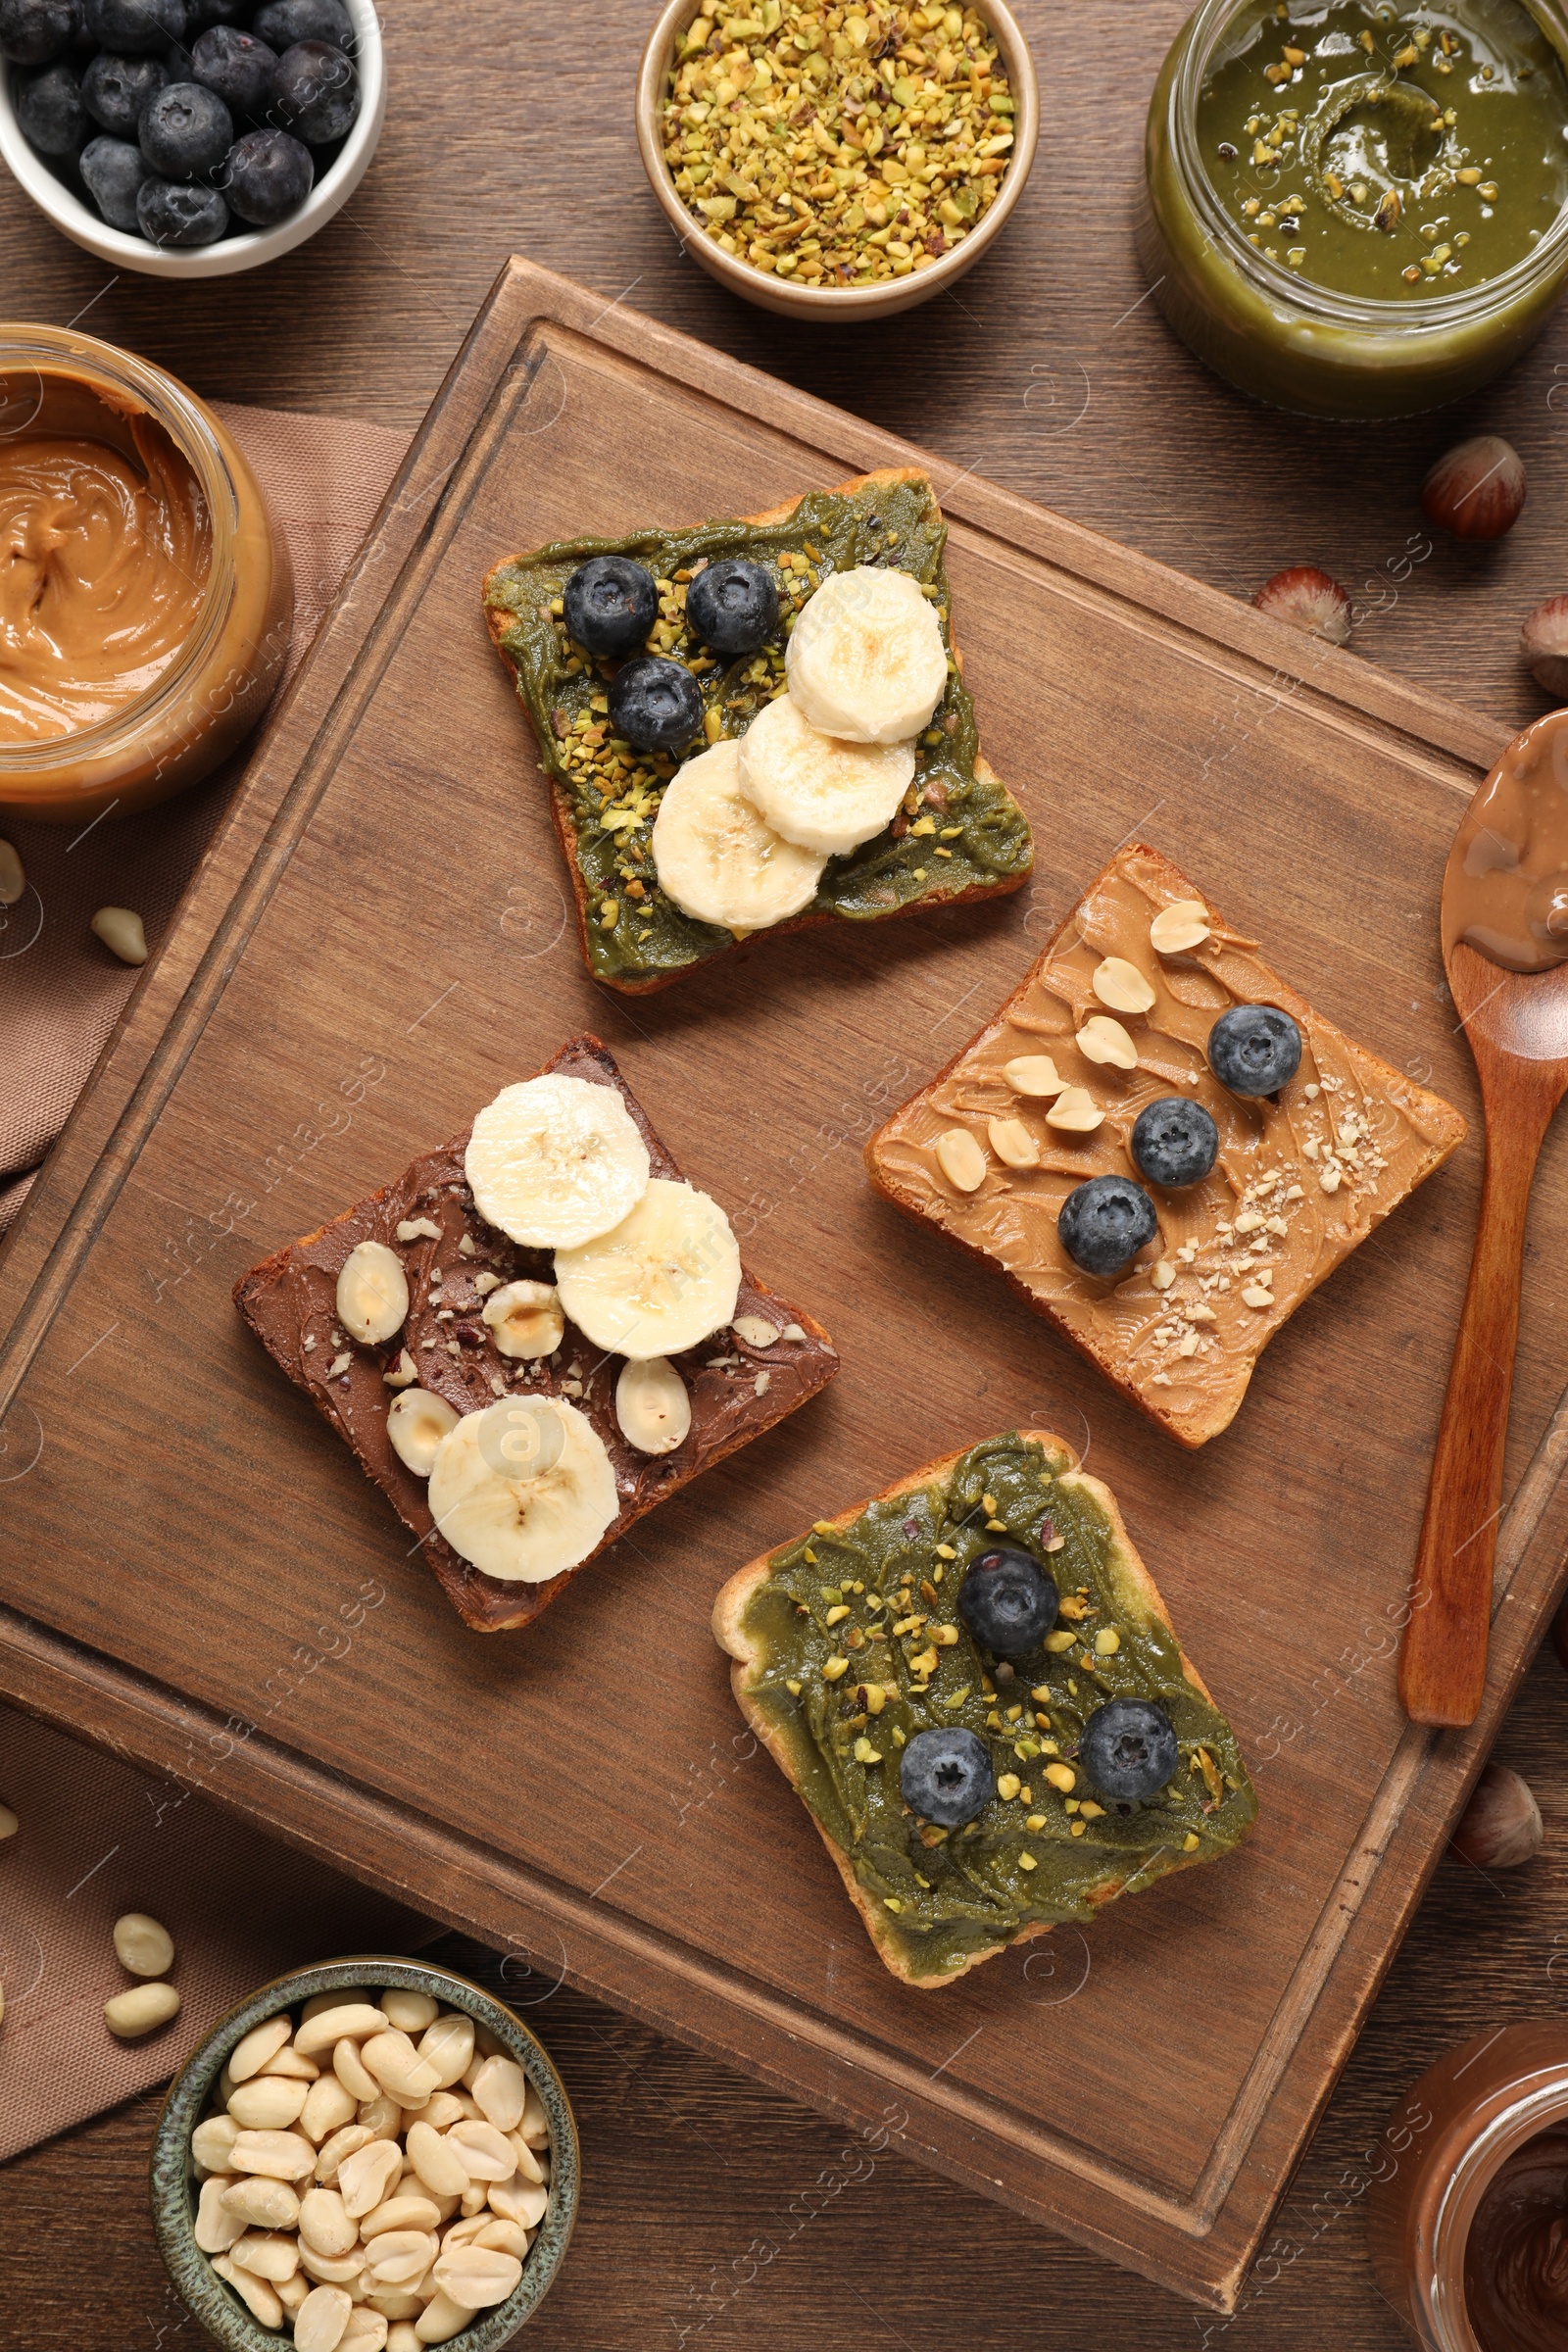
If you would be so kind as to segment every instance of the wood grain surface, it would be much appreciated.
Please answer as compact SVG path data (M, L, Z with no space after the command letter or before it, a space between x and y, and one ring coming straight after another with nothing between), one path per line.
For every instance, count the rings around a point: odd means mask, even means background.
M1254 410L1202 375L1152 317L1128 248L1143 98L1181 6L1061 8L1022 7L1046 71L1046 148L1010 235L950 304L866 336L836 331L808 340L728 300L680 258L643 188L627 122L643 10L606 0L585 43L577 12L465 10L472 46L452 39L455 11L406 0L387 26L394 100L382 153L349 216L264 279L178 290L120 280L58 241L10 186L0 191L0 247L15 314L86 323L161 358L209 393L413 423L422 412L506 250L519 250L746 358L1238 595L1287 562L1323 562L1370 606L1356 650L1513 724L1543 707L1514 658L1518 621L1557 576L1563 464L1556 397L1562 327L1508 381L1456 416L1379 432L1299 424ZM748 2246L844 2144L815 2120L596 2012L575 2038L604 2119L603 2230L538 2323L565 2339L640 2345L698 2327L712 2344L944 2339L954 2242L999 2291L970 2325L1004 2341L1021 2306L1042 2342L1191 2342L1192 2312L891 2157L805 2230L777 2219L768 2287L711 2288L711 2277L760 2260ZM1544 1866L1484 1898L1446 1870L1302 2175L1346 2213L1329 2227L1300 2218L1240 2320L1259 2342L1386 2344L1396 2333L1363 2277L1353 2188L1335 2185L1361 2153L1396 2084L1478 2022L1556 2005L1548 1974L1561 1881ZM11 2319L42 2343L124 2345L165 2324L135 2187L110 2200L126 2235L70 2234L54 2219L81 2172L68 2146L10 2170L3 2202ZM1482 425L1510 433L1532 468L1532 504L1514 539L1494 551L1423 550L1414 493L1426 462L1451 438ZM124 2191L135 2118L98 2128L104 2183ZM1560 1692L1544 1664L1532 1682L1537 1751L1544 1760ZM679 2109L679 2124L656 2126L637 2082ZM1536 1776L1554 1828L1549 1780L1506 1740L1502 1752ZM1548 1308L1556 1274L1537 1258L1531 1277ZM1347 840L1346 889L1360 887L1359 843ZM618 2045L595 2075L595 2031Z
M0 1269L0 1405L18 1446L38 1443L0 1526L0 1692L110 1737L170 1769L198 1725L253 1727L213 1785L220 1799L605 1994L1219 2308L1225 2309L1558 1588L1568 1536L1553 1317L1525 1314L1512 1443L1520 1495L1498 1537L1507 1584L1484 1709L1470 1737L1439 1742L1405 1725L1390 1674L1476 1200L1472 1149L1292 1318L1253 1379L1244 1437L1188 1458L953 1253L914 1249L868 1188L855 1145L948 1054L943 1031L998 1003L1119 839L1147 832L1348 1030L1450 1096L1471 1078L1425 925L1455 820L1501 746L1496 729L970 475L943 485L950 572L986 739L1040 837L1030 894L930 922L765 940L633 1011L588 981L571 940L553 834L505 677L484 658L474 592L496 552L686 511L696 471L708 514L910 460L905 445L521 261L504 270L182 910L29 1201ZM711 1803L713 1764L745 1763L707 1623L711 1595L737 1561L954 1446L1019 1425L1062 1430L1105 1476L1259 1787L1263 1824L1234 1859L1126 1909L1113 1943L1061 1931L1044 1966L1020 1953L924 2001L901 1994L844 1919L807 1820L767 1774L737 1772L733 1802ZM406 1535L394 1550L350 1460L247 1341L227 1295L253 1258L361 1195L594 1018L685 1166L728 1204L760 1275L832 1298L843 1371L828 1398L667 1505L519 1642L476 1643L454 1627ZM1536 1204L1542 1246L1568 1252L1568 1162L1548 1152ZM1087 1972L1068 2043L1040 1984L1073 1950ZM351 1646L336 1619L346 1584L383 1595ZM1179 1987L1187 2033L1172 2050L1149 1989ZM1352 903L1341 886L1352 836L1375 876ZM1122 690L1135 654L1152 691Z

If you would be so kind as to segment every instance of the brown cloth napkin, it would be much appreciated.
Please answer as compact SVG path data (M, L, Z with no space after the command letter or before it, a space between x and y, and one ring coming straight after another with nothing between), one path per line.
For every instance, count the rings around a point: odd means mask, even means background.
M243 750L206 784L154 809L128 817L106 816L85 828L15 821L0 809L0 835L16 845L30 885L18 906L0 909L0 1236L15 1221L39 1163L56 1138L107 1041L136 979L89 931L90 916L101 905L126 906L141 914L150 948L157 947L221 815L249 755ZM216 409L254 468L293 564L296 592L294 631L284 683L304 655L402 459L410 436L391 428L217 403Z
M22 1822L18 1835L0 1843L0 1980L5 1991L0 2036L0 2161L169 2078L216 2022L248 1993L289 1969L359 1952L412 1953L441 1935L439 1927L273 1842L172 1779L157 1780L5 1707L0 1709L0 1798ZM173 1936L176 1957L169 1978L182 1996L178 2017L141 2042L118 2042L103 2021L104 2002L133 1984L112 1947L113 1923L128 1909L152 1913Z
M273 1974L341 1952L416 1949L439 1930L270 1841L172 1782L160 1782L0 1707L0 1799L22 1818L21 1834L0 1844L0 2161L168 2077L220 2014ZM23 859L29 887L19 906L0 911L0 1234L8 1227L110 1035L136 978L89 933L90 916L101 904L128 905L142 915L150 947L161 940L244 768L244 750L207 784L156 809L80 829L0 820ZM407 448L408 435L387 428L219 404L219 411L257 473L293 564L297 606L285 683L310 644ZM127 1908L153 1912L174 1936L181 2014L143 2043L118 2043L103 2022L103 2003L131 1983L112 1950L112 1923Z

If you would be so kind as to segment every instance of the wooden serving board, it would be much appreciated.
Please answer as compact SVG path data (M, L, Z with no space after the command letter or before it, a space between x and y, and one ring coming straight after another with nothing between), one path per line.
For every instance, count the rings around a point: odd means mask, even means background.
M528 732L483 631L477 583L496 557L561 535L751 510L918 452L560 279L512 263L460 358L188 903L42 1179L0 1271L0 1690L24 1706L207 1790L292 1840L506 1948L523 2001L567 1979L1204 2303L1229 2305L1556 1594L1568 1537L1555 1294L1568 1258L1568 1156L1553 1138L1536 1191L1488 1699L1468 1736L1407 1729L1394 1694L1396 1638L1468 1253L1481 1157L1478 1137L1306 1304L1268 1351L1236 1425L1197 1456L1168 1445L983 1271L876 1201L858 1158L864 1135L995 1006L1117 842L1138 833L1168 853L1331 1018L1474 1113L1472 1073L1442 986L1435 914L1446 844L1500 730L940 463L959 636L991 760L1025 801L1040 846L1033 891L982 909L767 942L652 1000L615 999L584 976ZM878 1964L800 1806L739 1721L707 1621L714 1589L738 1563L931 1456L1020 1422L1057 1429L1112 1486L1192 1654L1239 1729L1263 1813L1243 1850L929 1993L901 1987ZM228 1297L241 1270L386 1179L582 1027L598 1028L691 1175L729 1205L750 1263L829 1323L844 1362L832 1391L643 1524L524 1636L466 1633L376 1493L243 1329Z

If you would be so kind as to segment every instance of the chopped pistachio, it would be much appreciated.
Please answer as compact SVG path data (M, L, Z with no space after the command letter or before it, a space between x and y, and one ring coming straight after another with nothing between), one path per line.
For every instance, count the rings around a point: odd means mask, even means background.
M698 20L674 66L662 121L664 155L677 193L702 231L737 258L779 279L829 289L898 278L926 268L966 237L996 200L1013 147L1015 103L996 43L979 9L896 6L843 12L835 0L800 0L791 7L726 14L722 5Z

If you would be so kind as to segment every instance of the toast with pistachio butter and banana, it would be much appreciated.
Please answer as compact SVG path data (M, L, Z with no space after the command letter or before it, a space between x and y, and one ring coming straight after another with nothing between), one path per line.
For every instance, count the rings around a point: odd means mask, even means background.
M1003 894L1020 887L1033 867L1033 840L1019 806L984 760L951 625L951 594L943 564L946 526L927 476L906 469L877 471L746 518L556 543L498 564L483 583L488 625L532 723L550 785L553 818L571 878L584 956L593 977L628 994L656 990L760 932L789 932L836 918L864 922Z
M580 1569L671 1493L791 1414L834 1377L838 1358L823 1327L747 1273L723 1207L686 1181L598 1038L572 1039L536 1077L505 1088L463 1135L417 1158L394 1183L255 1267L234 1288L239 1310L286 1375L311 1397L392 1503L459 1614L478 1632L528 1625Z
M719 1592L712 1619L741 1709L808 1808L883 1962L906 1983L927 1989L1061 1922L1088 1922L1107 1903L1177 1870L1225 1856L1249 1830L1258 1809L1232 1730L1180 1644L1159 1592L1132 1544L1113 1496L1054 1435L1009 1431L915 1470L883 1493L744 1567Z

